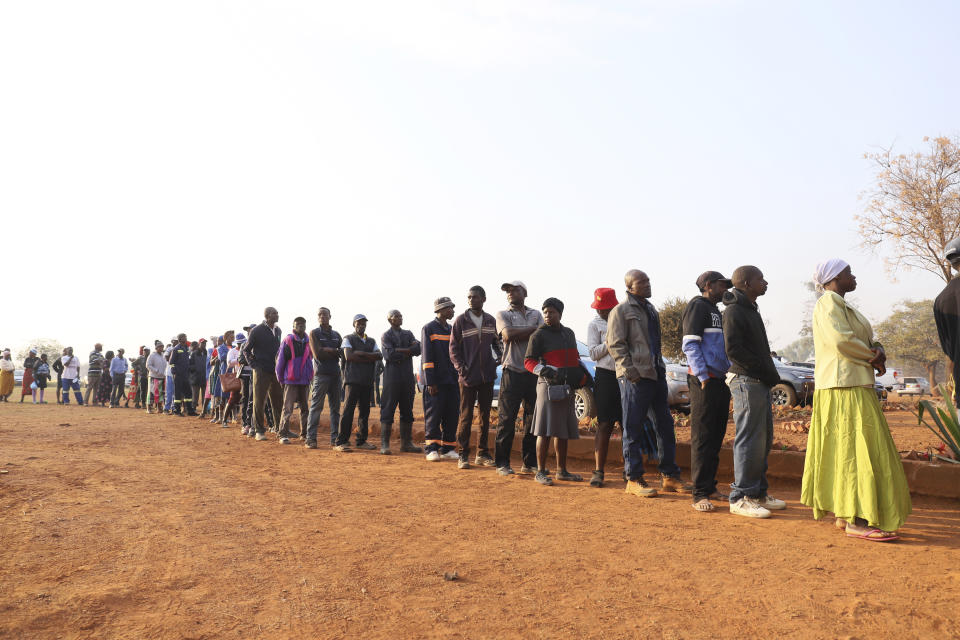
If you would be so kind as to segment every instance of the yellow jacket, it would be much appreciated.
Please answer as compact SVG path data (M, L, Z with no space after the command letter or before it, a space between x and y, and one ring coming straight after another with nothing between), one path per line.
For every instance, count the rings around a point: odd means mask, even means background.
M881 346L874 341L871 325L865 317L847 304L843 297L828 290L818 299L813 316L813 331L815 350L815 384L817 389L863 386L873 386L875 380L873 367L868 363L874 356L870 346Z

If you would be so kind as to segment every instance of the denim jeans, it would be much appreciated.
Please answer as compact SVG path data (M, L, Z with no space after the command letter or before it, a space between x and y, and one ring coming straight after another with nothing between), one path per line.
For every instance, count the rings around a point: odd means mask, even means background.
M649 410L653 410L659 461L658 468L660 473L666 476L678 476L681 472L675 461L676 443L673 419L668 407L666 378L664 371L658 371L658 380L642 379L632 383L624 377L617 378L621 391L623 438L623 455L625 463L625 471L629 479L636 480L643 476L644 472L641 448L639 443L645 418Z
M324 407L325 399L329 406L330 438L331 446L336 444L339 429L341 396L341 375L317 374L312 382L312 392L306 436L306 442L316 442L320 416Z
M171 374L167 374L165 380L165 390L164 411L171 411L173 408L175 393L175 389L174 376Z
M738 501L744 497L761 498L766 495L768 486L766 475L768 454L771 448L773 437L773 423L770 390L768 386L756 379L742 375L735 375L730 382L730 386L734 407L735 436L733 449L734 457L734 481L731 485L730 502Z

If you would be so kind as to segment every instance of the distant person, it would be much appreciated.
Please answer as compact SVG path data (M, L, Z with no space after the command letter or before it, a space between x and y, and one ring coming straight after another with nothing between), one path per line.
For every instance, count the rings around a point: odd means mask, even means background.
M460 389L459 423L457 437L459 449L458 469L469 469L470 440L475 404L480 415L481 423L478 434L478 452L475 462L489 467L495 464L489 453L489 427L497 363L502 356L502 349L497 334L496 319L482 310L486 299L485 290L479 285L470 288L468 295L469 308L457 317L452 325L449 352L451 361L458 374Z
M113 350L108 350L104 356L102 363L102 369L97 387L95 398L96 404L102 407L107 407L111 400L112 396L112 377L110 373L110 367L115 356Z
M268 399L275 417L279 418L283 392L275 371L276 359L280 347L282 331L276 324L280 315L274 307L267 307L264 311L264 321L250 330L244 352L253 370L252 380L255 439L259 441L266 441L265 428L265 406Z
M56 373L56 400L57 404L62 404L61 392L62 388L62 382L63 368L62 357L67 353L66 348L62 351L61 355L55 358L51 365L52 370Z
M763 320L758 310L756 299L766 293L768 284L759 268L749 265L739 267L732 273L733 288L723 293L723 330L726 353L731 363L728 378L733 401L733 415L736 433L733 445L734 477L729 498L730 513L753 518L769 518L772 510L786 509L786 502L768 495L767 462L773 439L773 422L770 389L779 383L779 375L773 362Z
M459 459L456 449L456 438L460 399L457 373L451 361L449 349L452 328L448 321L454 316L455 305L449 297L441 297L434 301L435 319L424 326L421 332L422 353L421 358L421 374L424 387L422 398L424 415L426 460L434 462L444 459Z
M589 384L590 376L582 366L574 332L561 324L564 305L558 298L550 297L545 300L541 307L545 321L529 338L524 363L528 372L538 376L532 431L536 438L537 470L535 478L538 483L549 486L554 483L545 470L551 439L555 447L558 469L556 476L558 480L578 482L583 478L578 474L570 473L566 467L569 440L579 438L579 428L575 405L575 390Z
M290 420L294 410L294 405L298 405L299 413L300 434L305 438L308 423L309 407L309 391L313 376L312 355L309 346L309 339L306 333L306 320L302 317L296 317L293 322L293 331L282 340L275 367L276 376L283 389L282 413L280 418L278 443L289 444L291 435L289 428Z
M102 345L97 343L88 358L87 385L84 397L84 404L90 405L91 394L93 394L95 403L100 380L101 372L103 368L104 358L102 352Z
M501 284L501 290L505 292L509 307L496 313L496 328L503 345L502 367L498 403L498 423L495 452L496 457L495 464L500 475L513 475L510 459L516 428L516 420L522 407L524 413L521 452L522 465L520 472L526 474L536 473L538 440L531 430L534 408L537 398L538 378L524 368L524 358L530 337L544 321L541 312L526 306L525 302L528 292L526 285L520 280ZM490 464L478 451L478 464Z
M312 384L312 393L305 447L316 448L319 420L326 402L329 413L331 447L335 446L339 429L342 379L340 364L341 354L342 336L330 326L331 312L327 307L320 307L318 313L319 326L310 332L310 346L313 357L314 377Z
M80 361L74 354L72 347L68 347L64 350L64 354L60 359L62 366L61 388L62 392L61 402L65 405L69 405L69 393L72 388L76 401L79 406L83 406L84 404L80 388Z
M135 390L135 409L145 409L149 383L148 376L149 374L146 367L146 362L150 352L147 346L141 345L138 351L138 357L131 362L131 367L133 371L133 377L131 383Z
M371 397L370 404L371 408L382 406L382 389L381 380L384 370L384 364L382 360L376 362L373 372L373 390Z
M7 403L9 397L12 393L15 385L15 371L16 367L9 349L4 349L0 358L0 400Z
M167 363L164 354L165 349L163 343L159 341L155 341L154 352L149 355L147 359L147 367L149 379L149 388L146 409L146 413L150 414L154 413L153 408L155 407L158 414L162 415L165 395L165 384Z
M655 497L658 491L645 483L641 441L648 411L653 408L658 448L661 452L659 466L662 491L690 493L693 487L683 482L675 459L676 445L673 419L667 401L666 370L661 351L661 331L659 314L649 300L652 290L649 278L642 270L630 270L624 276L627 297L612 310L608 318L607 347L614 360L622 399L623 453L627 478L626 493L642 497Z
M731 395L724 378L731 365L726 353L723 334L722 316L717 306L726 291L733 286L732 281L716 271L706 271L698 277L696 283L701 294L691 299L685 307L682 318L682 348L688 363L687 379L690 400L691 452L691 479L694 486L692 507L699 512L710 512L716 508L710 498L721 501L728 498L717 490L716 475L719 462L719 453L726 433Z
M421 453L422 449L414 445L412 439L413 411L416 383L412 361L414 357L421 355L421 345L412 332L402 328L403 317L400 311L396 309L389 311L387 318L390 328L382 334L380 345L385 362L383 377L383 401L380 414L381 432L381 454L390 454L390 439L395 413L399 408L399 420L401 452Z
M856 289L856 279L849 264L838 258L818 264L814 281L824 292L816 304L813 317L813 333L815 348L815 388L801 492L801 502L812 508L816 520L829 512L835 514L837 525L844 528L847 536L869 541L890 541L898 538L897 532L913 509L900 456L874 389L874 369L883 376L886 357L882 345L874 341L870 322L846 302L844 295Z
M238 349L236 369L241 382L241 386L239 403L240 411L241 434L250 437L255 437L256 432L253 420L252 383L253 370L248 361L244 349L247 339L245 333L239 333L236 339L236 344Z
M46 353L42 353L35 365L34 370L34 381L36 385L36 394L34 398L34 403L45 404L44 396L46 387L51 376L50 364L48 362Z
M34 380L34 369L39 359L37 355L37 349L31 348L28 355L23 364L23 374L21 386L21 397L20 402L22 403L27 395L31 395L34 403L36 403L36 390L33 386Z
M174 381L174 399L173 414L180 416L196 416L193 406L190 376L190 352L186 334L180 333L177 337L177 343L171 351L167 360L171 364Z
M356 314L353 319L354 332L344 337L342 344L345 362L344 380L346 392L343 410L335 450L342 452L350 451L349 440L352 432L354 412L358 412L356 444L358 449L371 450L377 448L367 441L369 433L368 424L373 383L373 374L376 362L382 359L382 355L374 339L366 335L367 319L364 314Z
M110 404L111 408L119 408L121 399L124 399L125 382L126 374L129 368L128 360L124 356L125 350L120 348L111 363L109 372L111 376L113 389Z
M198 341L194 341L190 343L189 360L189 379L191 387L191 395L193 406L200 409L198 417L203 417L206 412L204 394L206 386L207 370L206 364L207 358L205 343Z
M168 415L173 413L175 394L175 388L173 372L173 367L169 360L173 349L178 343L177 337L174 336L164 350L164 356L167 362L165 378L165 386L164 413Z
M587 328L587 345L591 358L596 365L593 391L597 409L597 432L594 442L595 469L590 480L590 486L599 488L603 486L605 478L605 465L608 454L610 437L615 423L622 423L622 411L620 390L616 375L616 364L607 347L606 342L609 312L619 303L613 288L597 288L594 293L594 298L590 308L596 309L596 314L590 321Z
M955 386L954 393L954 405L960 405L960 279L954 276L934 301L933 311L942 350L953 364L952 377ZM950 262L954 270L960 271L960 237L948 243L945 250L945 259Z

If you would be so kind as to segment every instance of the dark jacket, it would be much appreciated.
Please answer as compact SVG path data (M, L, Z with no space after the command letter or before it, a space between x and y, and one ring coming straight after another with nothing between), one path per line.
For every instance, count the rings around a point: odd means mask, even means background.
M190 371L190 355L189 346L177 343L171 350L167 360L171 364L174 375L178 376L185 375L189 375Z
M497 362L502 356L502 348L496 327L496 319L484 311L482 318L481 330L477 328L473 321L467 317L469 310L456 317L452 326L449 348L450 359L459 376L459 382L466 386L475 386L495 382Z
M247 341L243 349L252 368L259 371L275 373L276 359L280 348L282 331L275 325L272 330L266 323L261 323L251 330Z
M373 386L376 368L380 360L365 362L351 361L345 360L344 384L350 384L368 386ZM368 336L361 337L354 331L344 338L344 348L348 347L355 352L364 352L371 353L377 351L376 341Z
M396 331L392 327L382 334L380 346L386 363L383 372L384 384L399 381L407 381L412 384L415 380L412 361L412 357L421 355L421 346L411 331L404 329ZM397 352L399 348L412 349L412 356L406 356Z
M458 381L458 375L450 360L449 346L451 337L452 325L445 325L436 319L423 326L421 339L422 347L421 367L423 384L426 386L448 384L456 385Z
M770 354L770 349L763 321L755 303L751 303L743 292L735 288L724 293L723 302L726 306L723 312L723 330L726 353L731 363L729 372L756 378L771 388L779 383L779 375Z
M189 360L190 362L190 384L196 386L204 386L207 377L206 366L206 354L203 348L191 351ZM136 367L136 361L134 366Z

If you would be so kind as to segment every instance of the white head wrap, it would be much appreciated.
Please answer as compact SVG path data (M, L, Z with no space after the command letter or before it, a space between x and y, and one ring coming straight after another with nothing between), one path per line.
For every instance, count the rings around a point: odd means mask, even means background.
M814 275L814 280L816 284L822 287L838 276L849 264L845 261L838 258L834 258L822 262L817 265Z
M5 349L2 351L2 355L8 355L11 353L9 349Z

